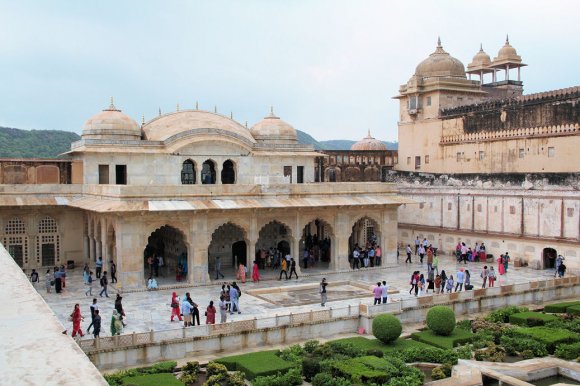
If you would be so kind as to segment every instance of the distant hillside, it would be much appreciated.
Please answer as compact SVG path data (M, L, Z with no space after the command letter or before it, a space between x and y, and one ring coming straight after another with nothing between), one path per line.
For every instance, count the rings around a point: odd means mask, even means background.
M332 150L350 150L351 146L357 141L347 140L329 140L325 141L318 141L325 149ZM388 150L398 150L398 142L389 142L383 141L387 147Z
M71 142L79 140L80 136L72 132L53 130L23 130L11 128L0 127L0 157L5 158L57 158L58 155L69 150Z
M318 141L308 134L302 131L296 129L298 137L298 142L302 144L312 145L317 150L321 150L325 149L324 145L323 145Z

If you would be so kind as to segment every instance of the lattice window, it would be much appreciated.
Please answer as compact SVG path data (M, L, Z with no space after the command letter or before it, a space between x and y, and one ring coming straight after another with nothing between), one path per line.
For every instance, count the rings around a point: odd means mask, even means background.
M4 244L9 253L17 263L21 267L25 266L28 262L28 236L6 236L2 239Z
M55 233L58 231L57 225L55 220L51 217L47 217L45 218L39 222L38 231L40 234Z
M10 220L9 220L7 224L5 229L5 233L8 235L15 234L25 234L26 232L26 228L24 222L19 218L14 218Z
M46 217L39 222L38 229L39 234L36 239L36 252L37 264L44 266L53 266L60 262L60 236L57 234L58 228L56 221L50 217Z

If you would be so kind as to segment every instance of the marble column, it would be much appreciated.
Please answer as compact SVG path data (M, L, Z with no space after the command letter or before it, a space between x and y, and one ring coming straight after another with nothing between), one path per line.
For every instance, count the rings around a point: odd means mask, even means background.
M208 259L208 248L211 241L211 235L208 235L208 220L206 214L200 214L195 217L192 220L190 232L190 238L192 241L188 253L188 281L193 284L201 284L210 282Z

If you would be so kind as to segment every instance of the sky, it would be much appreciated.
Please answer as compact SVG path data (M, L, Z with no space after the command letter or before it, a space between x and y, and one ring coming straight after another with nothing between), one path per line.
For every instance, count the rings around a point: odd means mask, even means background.
M272 105L277 116L319 140L338 139L359 140L370 130L374 137L387 141L397 140L398 100L392 99L413 74L416 65L434 51L438 35L446 51L467 65L481 45L493 59L509 34L510 42L528 65L521 71L526 94L580 85L580 24L577 19L580 9L579 1L457 1L318 0L156 1L140 0L58 1L0 0L0 126L28 129L57 129L80 133L86 120L108 106L110 96L114 97L116 106L139 122L152 119L161 112L193 108L198 101L200 109L220 112L250 126L266 116Z

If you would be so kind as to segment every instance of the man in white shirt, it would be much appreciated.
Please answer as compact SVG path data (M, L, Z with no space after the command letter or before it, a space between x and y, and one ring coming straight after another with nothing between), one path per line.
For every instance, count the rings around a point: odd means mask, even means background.
M388 288L385 280L384 282L383 280L381 289L382 291L382 302L383 304L387 303L388 292Z
M463 290L463 285L465 276L464 269L462 268L457 272L456 277L456 281L455 292Z

